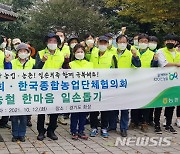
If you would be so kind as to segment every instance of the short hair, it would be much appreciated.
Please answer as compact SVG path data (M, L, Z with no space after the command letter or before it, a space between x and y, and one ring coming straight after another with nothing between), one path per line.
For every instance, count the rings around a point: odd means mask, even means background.
M138 41L141 39L145 38L146 39L149 41L149 36L148 35L143 33L144 34L140 34L138 37Z
M85 53L85 48L82 44L78 43L80 44L76 44L73 50L74 54L80 47Z
M118 40L124 37L127 39L128 42L128 40L126 36L124 35L120 35L116 38L116 42L118 42Z
M94 35L90 33L86 33L84 36L84 40L91 36L94 38L95 36Z
M159 39L155 36L149 36L149 41L152 41L159 42Z
M177 41L177 36L173 34L168 34L164 37L164 41L171 40Z

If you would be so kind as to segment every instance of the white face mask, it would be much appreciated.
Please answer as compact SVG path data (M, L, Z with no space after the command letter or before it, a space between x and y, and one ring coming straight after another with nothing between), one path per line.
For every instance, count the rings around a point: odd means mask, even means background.
M156 49L157 45L156 43L149 43L149 47L151 51L152 50Z
M125 50L127 46L127 43L119 43L118 45L118 49L123 50Z
M111 46L113 42L113 40L109 40L109 46Z
M80 60L84 59L84 53L76 53L75 56L76 59Z
M144 43L139 43L139 49L146 49L148 46L148 44Z
M78 43L72 43L71 45L70 43L70 48L73 49L76 45Z
M134 40L134 45L137 46L138 46L138 40Z
M63 37L59 37L61 41L61 45L64 41L64 38Z
M99 47L98 47L101 52L105 52L107 48L107 45L99 45Z
M86 40L87 47L88 46L91 44L94 44L94 40L92 39L88 40Z
M57 46L57 44L52 44L50 43L47 45L48 49L52 50L56 50Z
M18 56L20 59L25 59L29 57L30 55L30 53L19 53Z
M3 42L0 47L3 49L5 49L7 44L8 43Z

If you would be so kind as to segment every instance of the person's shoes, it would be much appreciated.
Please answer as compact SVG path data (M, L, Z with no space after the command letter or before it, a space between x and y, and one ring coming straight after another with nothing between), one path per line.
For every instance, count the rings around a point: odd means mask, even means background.
M6 128L11 129L11 126L7 124L3 124L5 125L0 125L0 128Z
M37 140L41 141L45 139L43 138L47 137L45 135L46 131L42 132L40 132L37 137Z
M84 140L88 140L88 136L85 135L85 133L80 133L79 132L78 137Z
M72 140L78 140L78 134L76 133L72 133Z
M107 129L102 129L101 132L101 136L105 138L108 138L109 134L108 135Z
M27 122L27 126L29 127L33 127L32 126L31 120L28 120Z
M54 132L50 131L48 132L47 133L47 137L48 137L53 140L58 140L58 138L55 134Z
M19 137L19 141L24 142L25 142L25 137Z
M64 116L60 115L58 118L58 123L62 124L63 125L67 125L67 123L64 118Z
M4 140L2 136L0 134L0 142L4 142Z
M116 132L116 128L108 128L107 130L108 132L113 131L111 132Z
M166 126L165 129L166 132L171 132L169 133L177 134L177 131L171 126Z
M18 140L18 138L16 137L12 137L12 142L17 142Z
M98 134L98 130L95 128L91 130L93 131L90 132L90 137L96 137Z
M148 131L148 125L146 124L141 124L141 131L145 133L149 132Z
M122 130L121 133L120 133L122 137L127 137L127 130Z
M155 133L158 134L162 134L162 131L160 126L155 126Z
M180 118L176 119L175 125L180 128L180 119L178 119Z

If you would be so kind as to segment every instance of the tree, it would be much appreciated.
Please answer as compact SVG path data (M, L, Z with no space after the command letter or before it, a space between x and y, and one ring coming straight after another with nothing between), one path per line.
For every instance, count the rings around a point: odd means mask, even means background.
M180 34L180 28L179 30L180 20L180 5L174 0L168 0L162 1L164 0L159 1L155 0L120 0L122 1L116 0L105 0L107 5L110 7L119 7L118 11L120 16L128 16L133 18L142 24L148 25L149 28L153 31L157 33L165 33L174 32L178 34Z

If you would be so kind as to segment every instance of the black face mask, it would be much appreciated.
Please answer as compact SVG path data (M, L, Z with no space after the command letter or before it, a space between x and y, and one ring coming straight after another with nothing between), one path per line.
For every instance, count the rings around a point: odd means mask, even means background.
M175 44L174 46L174 43L167 43L166 45L168 49L170 49L174 48Z

